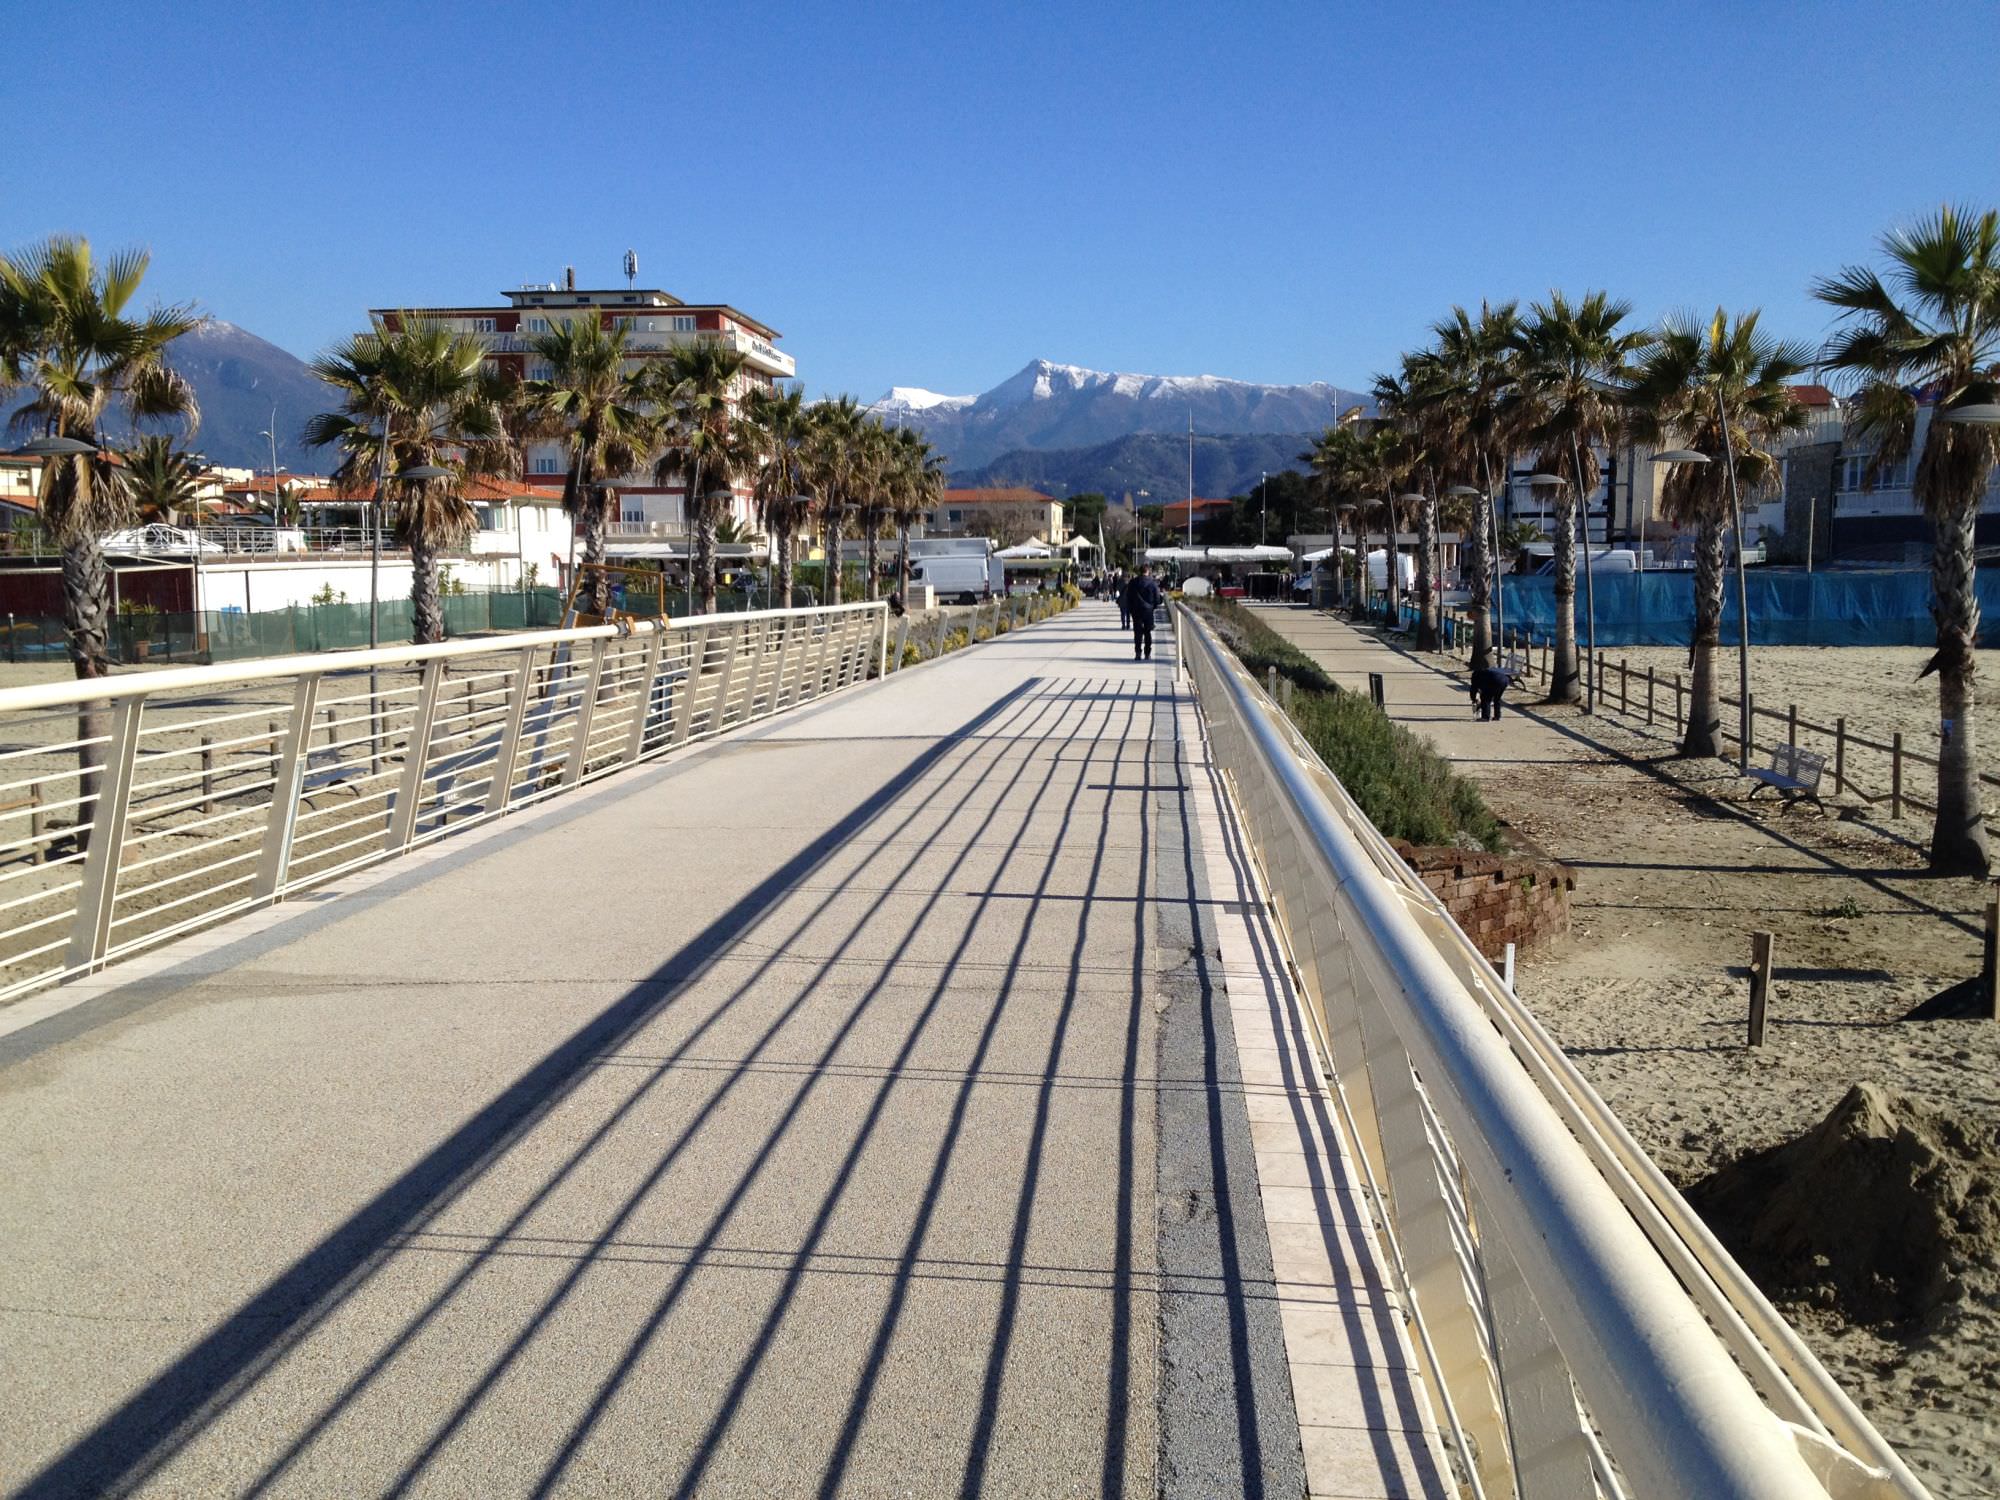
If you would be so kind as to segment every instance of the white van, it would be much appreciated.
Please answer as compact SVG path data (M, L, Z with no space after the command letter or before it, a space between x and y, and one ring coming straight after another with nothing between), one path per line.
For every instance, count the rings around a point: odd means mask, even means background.
M911 576L913 583L928 584L935 592L940 601L967 604L976 603L984 595L989 583L988 562L982 555L967 554L941 554L912 559Z
M1587 566L1592 573L1635 573L1639 571L1637 552L1626 549L1593 550L1589 553L1587 564L1585 550L1580 546L1577 550L1577 566L1580 572ZM1555 569L1555 559L1551 554L1535 571L1536 576L1551 576Z

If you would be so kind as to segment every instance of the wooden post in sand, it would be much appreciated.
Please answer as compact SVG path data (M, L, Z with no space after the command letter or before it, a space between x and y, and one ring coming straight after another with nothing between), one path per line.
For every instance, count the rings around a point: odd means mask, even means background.
M1836 719L1834 766L1836 795L1844 794L1846 790L1846 741L1845 720L1844 716Z
M1902 814L1902 733L1898 731L1892 735L1891 800L1891 818L1900 818Z
M1767 1007L1773 955L1773 934L1759 931L1752 934L1752 952L1750 966L1750 990L1748 1028L1748 1046L1757 1047L1764 1045Z
M1989 887L1985 901L1984 956L1976 1011L1982 1019L2000 1021L2000 885Z

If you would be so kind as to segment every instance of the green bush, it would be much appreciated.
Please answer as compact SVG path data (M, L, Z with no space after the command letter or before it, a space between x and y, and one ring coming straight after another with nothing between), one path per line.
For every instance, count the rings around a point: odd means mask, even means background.
M1248 612L1233 604L1201 602L1194 608L1263 684L1268 667L1295 684L1288 712L1305 738L1376 828L1387 836L1422 845L1474 844L1493 853L1504 848L1500 826L1473 783L1456 773L1429 743L1395 723L1364 696L1343 691L1315 662Z

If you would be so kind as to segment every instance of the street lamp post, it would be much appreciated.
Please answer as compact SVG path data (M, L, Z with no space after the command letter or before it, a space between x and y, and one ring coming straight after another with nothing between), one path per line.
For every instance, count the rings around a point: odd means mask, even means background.
M1268 473L1260 470L1260 545L1268 544Z

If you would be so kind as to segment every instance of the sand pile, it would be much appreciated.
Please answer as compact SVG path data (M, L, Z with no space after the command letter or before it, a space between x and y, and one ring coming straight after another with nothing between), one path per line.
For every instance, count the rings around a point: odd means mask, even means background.
M1789 1142L1745 1155L1697 1184L1687 1196L1773 1298L1838 1313L1844 1320L1906 1340L1940 1332L1969 1300L1991 1306L2000 1289L2000 1140L1979 1138L1943 1112L1869 1083L1852 1088L1824 1121Z

